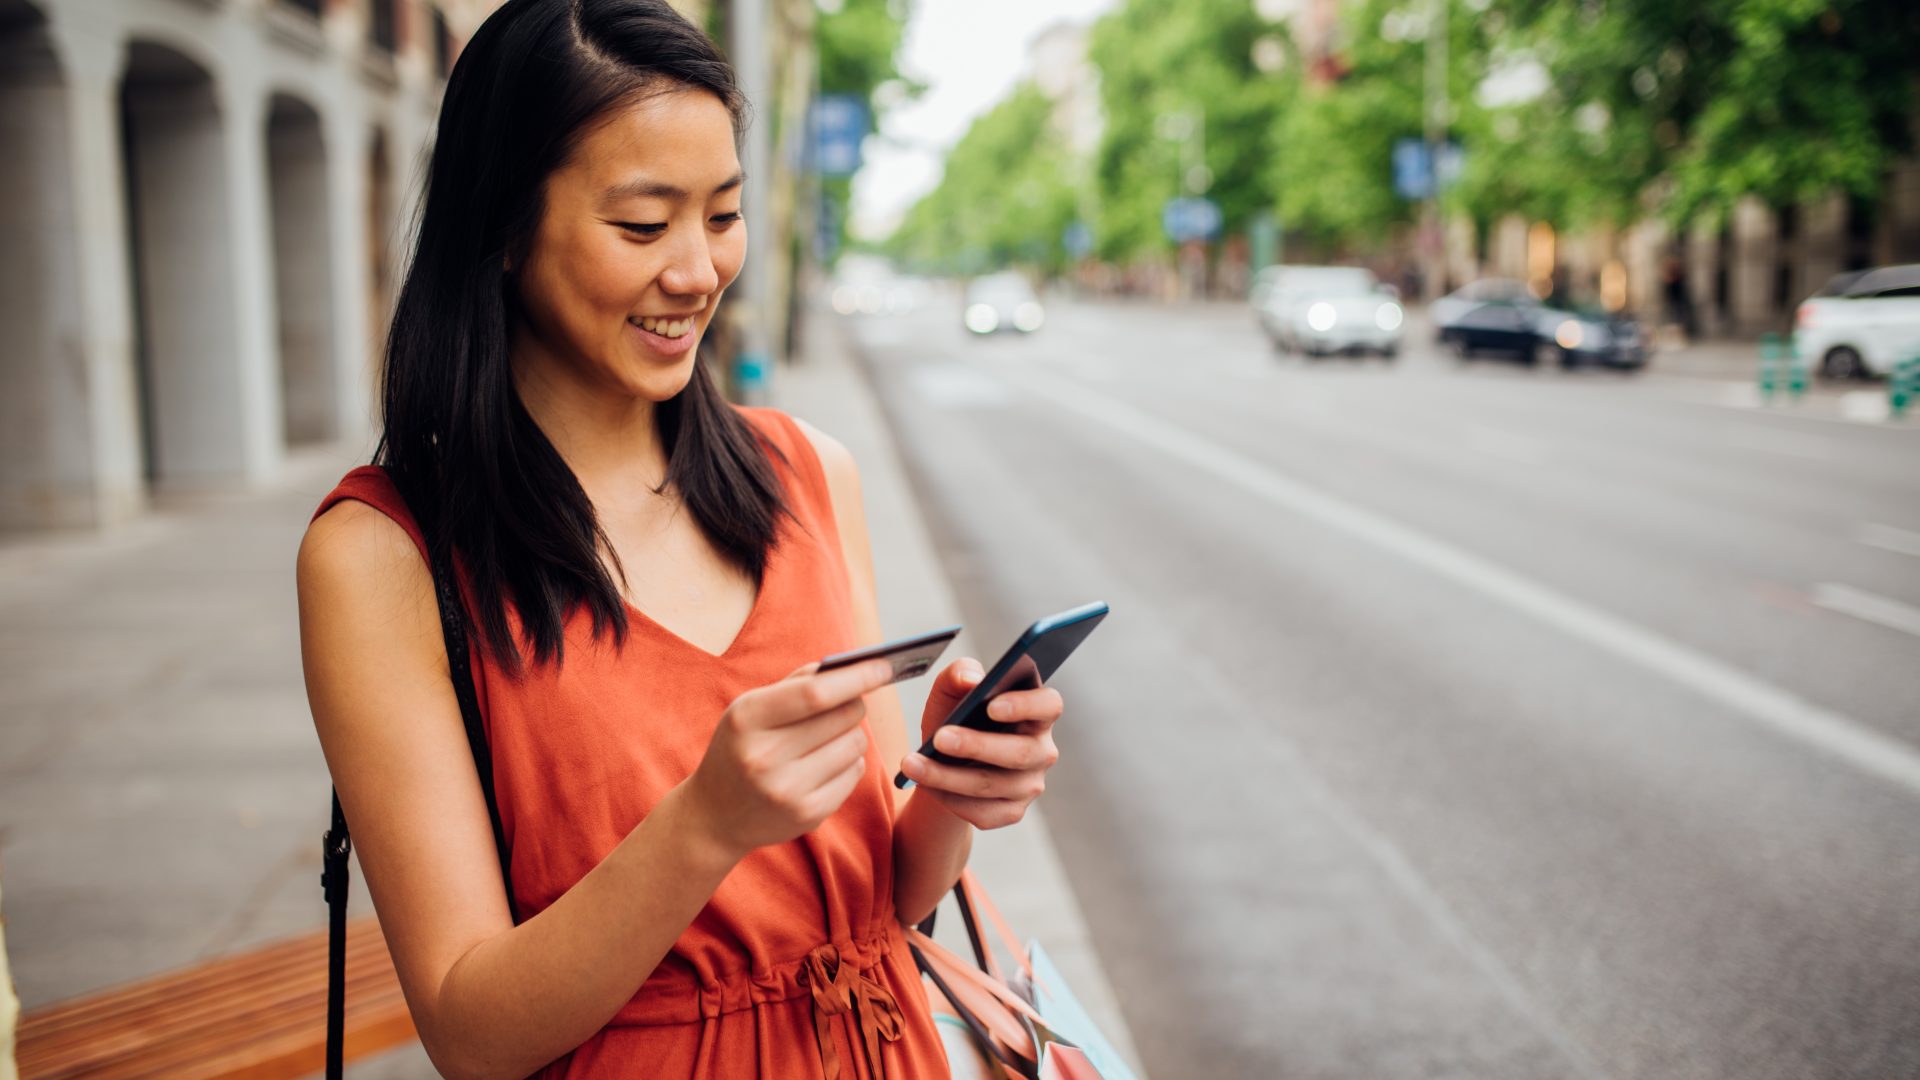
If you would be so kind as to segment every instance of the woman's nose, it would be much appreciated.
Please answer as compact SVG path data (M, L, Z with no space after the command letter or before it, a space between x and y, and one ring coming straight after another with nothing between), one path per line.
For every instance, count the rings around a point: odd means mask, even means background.
M713 261L711 247L703 230L680 230L682 235L674 245L668 264L660 275L660 286L667 292L678 295L707 295L717 290L719 275Z

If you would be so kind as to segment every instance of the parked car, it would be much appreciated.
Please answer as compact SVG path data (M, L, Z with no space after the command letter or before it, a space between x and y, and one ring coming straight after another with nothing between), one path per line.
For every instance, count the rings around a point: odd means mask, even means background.
M962 309L964 326L974 334L985 335L1004 330L1015 330L1025 335L1039 329L1045 318L1044 308L1025 277L1017 272L1004 272L973 279L966 287Z
M1801 361L1828 378L1845 379L1888 374L1898 361L1920 355L1920 264L1906 264L1838 275L1819 292L1802 303L1795 314L1794 344Z
M1284 351L1297 350L1315 356L1347 351L1373 351L1390 358L1397 355L1403 335L1404 314L1391 287L1381 285L1371 271L1360 267L1281 267L1258 310L1260 322L1275 347Z
M1525 303L1535 299L1525 282L1510 278L1485 278L1470 283L1431 304L1428 313L1429 320L1436 330L1457 320L1472 308L1487 302Z
M1436 336L1464 360L1484 352L1505 354L1531 366L1544 357L1556 357L1564 368L1592 364L1634 371L1644 366L1650 352L1648 340L1635 320L1622 313L1609 313L1596 305L1569 303L1550 304L1535 299L1528 291L1516 296L1497 278L1465 287L1433 305ZM1466 294L1478 286L1489 286L1475 293L1499 298L1476 301Z

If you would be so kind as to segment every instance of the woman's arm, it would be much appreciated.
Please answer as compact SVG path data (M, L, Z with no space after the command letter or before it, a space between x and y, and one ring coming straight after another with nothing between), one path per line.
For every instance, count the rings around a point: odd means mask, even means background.
M298 569L303 663L315 722L413 1018L434 1065L447 1077L523 1077L589 1039L632 997L739 859L754 847L804 832L840 805L859 777L865 745L859 697L886 676L883 664L814 676L802 674L742 696L728 711L696 776L673 789L608 856L550 907L517 927L511 923L487 814L451 683L430 574L409 537L377 509L346 501L312 524L300 549Z
M968 764L941 765L909 751L898 699L890 687L868 696L874 737L890 776L899 769L917 782L911 793L897 793L894 845L896 914L903 922L916 923L933 910L967 864L974 828L994 829L1017 823L1045 788L1045 773L1059 757L1050 732L1064 707L1059 693L1051 688L1003 693L995 697L988 716L1004 726L996 731L974 731L956 726L941 729L936 737L939 750L968 759ZM823 462L850 580L857 628L863 641L881 641L872 561L856 463L843 445L803 422L798 422ZM930 691L921 726L924 739L985 674L977 661L962 657L943 670Z
M894 869L894 902L899 920L914 924L929 914L958 879L970 855L972 827L917 791L895 792ZM824 468L850 582L857 635L861 642L876 643L883 640L869 537L857 464L843 444L803 421L796 421L813 445ZM907 731L899 698L891 685L868 695L867 710L873 737L890 780L907 751ZM978 663L964 659L941 674L929 699L940 698L956 677L955 669L973 671L973 682L982 675Z

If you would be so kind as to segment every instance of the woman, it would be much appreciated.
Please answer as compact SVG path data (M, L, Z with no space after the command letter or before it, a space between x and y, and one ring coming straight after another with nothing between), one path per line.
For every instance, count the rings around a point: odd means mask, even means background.
M302 642L313 714L415 1022L432 1060L448 1076L927 1077L947 1070L899 924L924 918L965 865L972 829L1016 822L1042 787L1061 701L1052 689L1002 695L993 708L1005 731L943 730L937 745L981 764L949 769L910 753L884 661L817 675L809 660L880 639L857 473L845 449L772 410L731 409L695 353L745 253L737 140L743 106L728 66L705 37L658 0L510 0L471 39L447 85L413 262L395 314L384 379L384 433L374 466L353 470L317 511L298 555ZM505 883L447 669L427 552L452 551L475 646L471 667L487 732L511 874ZM982 675L966 659L939 674L922 729L926 732ZM890 788L896 765L919 783L909 797Z

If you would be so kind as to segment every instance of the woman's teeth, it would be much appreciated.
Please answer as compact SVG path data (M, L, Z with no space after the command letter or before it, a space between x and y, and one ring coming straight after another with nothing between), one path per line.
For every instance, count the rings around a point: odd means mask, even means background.
M636 320L629 320L633 325L668 338L677 338L689 333L695 320L691 318L676 320L649 317Z

